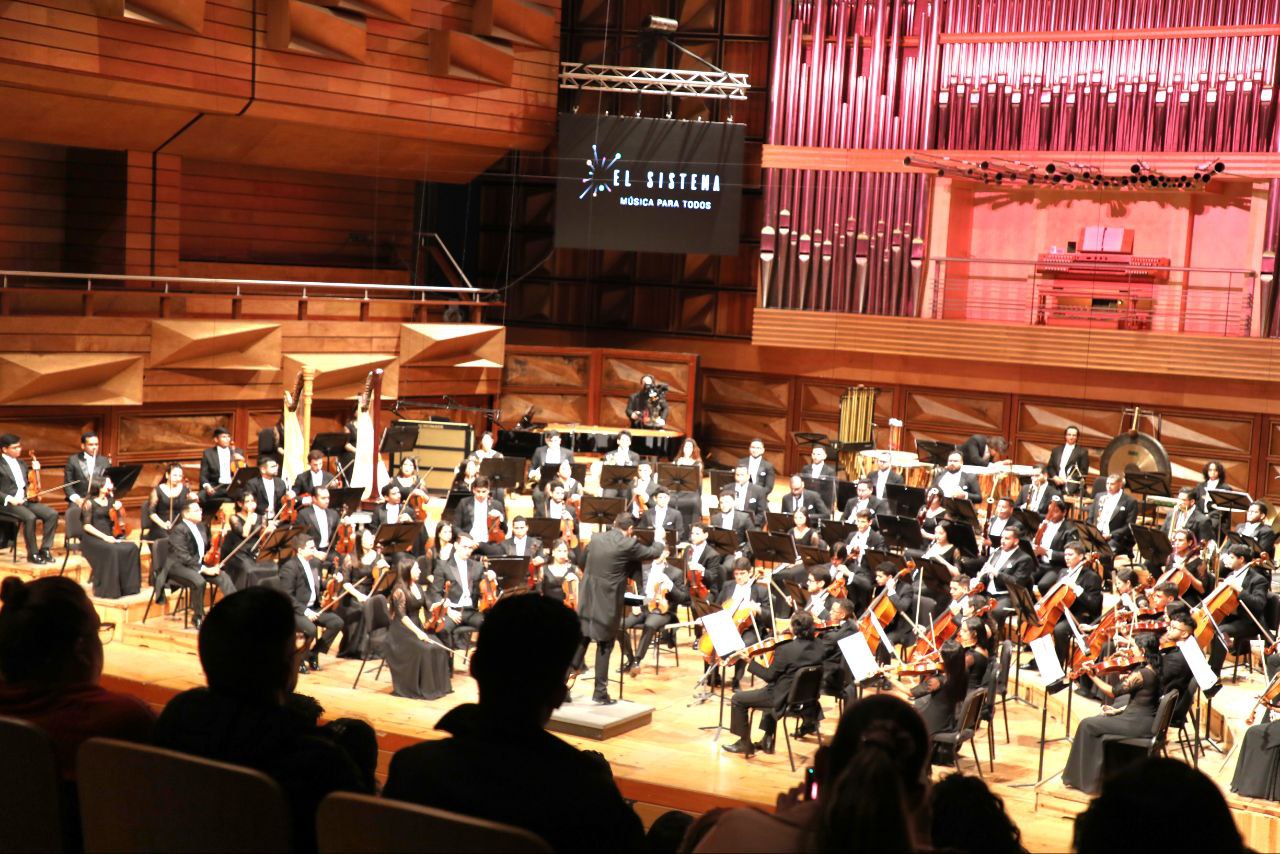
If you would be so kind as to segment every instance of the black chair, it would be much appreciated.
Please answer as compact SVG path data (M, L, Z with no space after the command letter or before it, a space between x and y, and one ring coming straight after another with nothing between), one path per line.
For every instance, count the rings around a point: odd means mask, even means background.
M368 598L363 604L363 613L364 633L361 646L361 663L353 684L353 689L356 688L368 661L377 657L379 664L373 678L377 681L385 664L385 636L391 624L390 610L385 596L378 594ZM376 638L374 634L381 632Z
M1102 739L1104 750L1109 745L1117 745L1144 750L1147 756L1166 755L1167 732L1173 719L1179 696L1177 689L1164 694L1160 699L1154 719L1151 733L1145 736L1129 737L1114 735L1104 735Z
M18 555L18 542L21 532L21 525L17 519L7 514L0 510L0 531L4 531L12 550L12 560L17 563Z
M956 731L934 734L932 741L932 751L940 744L951 744L953 763L956 771L959 771L958 761L962 746L966 741L970 744L979 776L983 775L974 740L974 736L981 712L985 703L987 693L985 688L978 688L969 693L961 704ZM940 695L935 695L934 700L938 700Z
M985 722L988 736L989 760L990 768L994 774L994 757L995 753L994 740L995 706L996 693L1000 675L1000 665L998 660L990 662L982 688L986 691L986 695L979 719L980 723ZM1006 727L1007 725L1007 712L1006 714Z
M1009 675L1012 661L1013 645L1011 640L1004 640L1000 646L998 660L998 668L995 689L996 696L992 701L992 726L994 726L994 706L999 703L1006 733L1006 744L1010 743L1010 735L1007 714Z
M179 598L178 609L183 613L184 629L188 627L192 608L190 588L174 580L169 579L165 566L169 551L169 544L166 538L153 543L151 565L153 591L144 612L143 623L147 620L152 604L163 605L165 594L173 590Z
M1198 686L1193 681L1187 692L1180 697L1174 708L1171 719L1170 728L1177 731L1177 742L1185 762L1189 751L1192 765L1198 768L1198 757L1204 751L1199 735L1199 724L1198 717L1192 703L1198 695ZM1191 735L1187 730L1188 720L1192 726Z
M789 733L786 726L786 718L795 718L797 733L807 706L812 703L818 703L822 677L822 668L820 664L800 669L796 674L787 697L786 705L778 716L778 723L783 732L786 743L791 770L796 771ZM750 729L755 710L751 709L748 719L748 732Z
M65 520L64 549L64 559L58 575L64 575L67 569L69 559L73 552L82 555L83 524L81 507L73 502L67 509ZM76 572L76 579L80 580L80 569L77 565Z

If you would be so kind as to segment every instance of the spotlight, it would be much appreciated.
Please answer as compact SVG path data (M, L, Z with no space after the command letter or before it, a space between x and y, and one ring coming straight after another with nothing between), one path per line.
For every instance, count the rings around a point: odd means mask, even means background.
M677 19L650 14L647 19L646 24L646 29L652 32L669 33L673 33L677 31L679 24Z

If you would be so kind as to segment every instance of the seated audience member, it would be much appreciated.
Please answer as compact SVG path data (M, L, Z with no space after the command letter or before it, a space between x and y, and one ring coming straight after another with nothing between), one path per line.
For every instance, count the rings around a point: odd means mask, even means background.
M1144 759L1105 780L1100 793L1076 820L1073 849L1081 854L1122 851L1211 851L1215 854L1234 854L1247 850L1225 799L1217 785L1202 772L1181 761L1159 757ZM1134 822L1134 816L1188 817L1184 820Z
M929 755L929 737L922 719L905 701L886 694L867 697L850 705L841 719L831 744L820 749L814 760L814 777L781 798L776 813L748 808L709 812L697 821L686 836L684 848L698 852L843 851L906 852L916 851L915 832L924 809Z
M622 799L608 766L599 754L580 751L544 730L551 713L567 698L566 678L581 638L577 615L558 602L538 595L504 598L488 611L471 660L471 671L479 686L479 702L454 708L439 720L438 728L451 734L449 739L426 742L399 750L392 759L385 789L385 796L521 827L543 837L555 851L638 851L644 846L641 821Z
M0 587L0 715L26 720L44 730L52 740L64 780L74 780L76 754L82 742L97 736L146 742L156 718L148 706L137 698L103 689L100 684L104 659L98 614L81 586L66 577L47 577L27 583L16 577L8 577Z
M1007 813L1002 799L991 792L984 781L979 778L956 773L948 776L934 784L930 793L931 842L934 849L952 852L971 852L985 854L1024 854L1020 830Z
M296 629L290 599L270 587L256 587L230 594L211 609L199 633L198 651L209 687L192 689L173 698L164 709L155 727L155 742L158 746L260 770L281 784L292 814L294 849L301 851L315 850L315 812L321 800L332 791L374 792L373 767L376 762L376 740L372 729L362 721L342 718L322 728L316 724L322 710L312 699L293 694L306 644Z

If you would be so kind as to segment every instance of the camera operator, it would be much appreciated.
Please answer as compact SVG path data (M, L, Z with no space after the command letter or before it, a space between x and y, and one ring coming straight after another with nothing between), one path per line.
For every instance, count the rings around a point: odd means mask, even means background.
M629 398L627 406L628 414L632 428L647 428L660 429L665 427L669 409L666 397L670 387L664 383L656 383L651 375L645 375L642 379L642 388Z

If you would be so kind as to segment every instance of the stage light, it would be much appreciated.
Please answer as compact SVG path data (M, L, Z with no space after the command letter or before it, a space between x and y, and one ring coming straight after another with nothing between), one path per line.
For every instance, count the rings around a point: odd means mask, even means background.
M678 29L679 23L677 19L650 14L647 19L646 24L646 29L652 32L669 33L675 33Z

